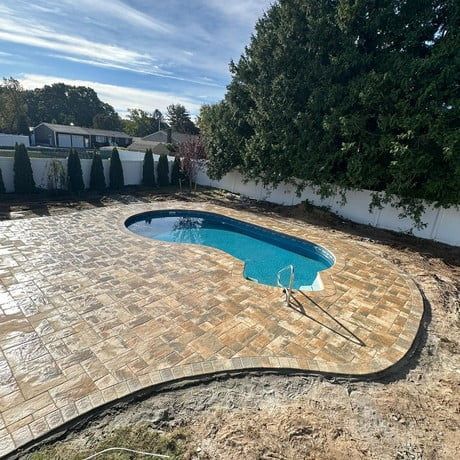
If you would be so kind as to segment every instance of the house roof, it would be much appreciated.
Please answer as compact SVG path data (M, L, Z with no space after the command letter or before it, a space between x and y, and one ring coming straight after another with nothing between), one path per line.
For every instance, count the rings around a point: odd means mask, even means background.
M127 150L134 151L143 152L148 149L152 149L152 152L159 155L161 154L172 155L171 151L167 147L165 143L161 142L147 141L143 139L138 140L134 140L132 144L127 147Z
M90 128L68 125L63 125L43 122L38 125L35 129L41 126L45 126L53 131L65 134L85 135L114 137L121 138L126 138L131 139L132 137L125 133L117 131L106 130L100 129Z
M166 130L161 130L144 137L143 140L146 141L163 142L167 142L167 137L168 135ZM177 144L185 142L196 137L195 135L183 133L180 133L176 131L172 131L171 135L172 139L172 142Z

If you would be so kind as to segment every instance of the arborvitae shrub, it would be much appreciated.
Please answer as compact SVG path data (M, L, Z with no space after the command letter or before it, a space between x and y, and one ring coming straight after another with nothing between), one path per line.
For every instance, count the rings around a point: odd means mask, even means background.
M30 159L26 148L24 144L16 144L15 148L14 161L14 185L16 193L32 193L36 191Z
M114 190L121 190L124 186L124 178L122 166L118 151L115 147L112 151L110 162L109 178L110 182L110 188Z
M183 184L187 184L189 183L191 188L190 177L190 175L188 171L187 163L185 157L181 162L180 174L180 178Z
M153 153L151 149L147 149L145 153L143 164L143 171L142 184L148 187L152 187L155 185L154 166L154 162Z
M67 160L67 176L68 190L72 193L78 193L84 190L84 185L81 164L78 152L74 149L71 149Z
M158 184L160 187L169 185L169 165L167 156L165 154L161 154L159 159L157 168Z
M171 176L171 185L175 186L179 186L179 183L181 171L181 161L179 156L176 156L173 163L172 167Z
M1 168L0 171L0 194L4 194L6 192L3 180Z
M104 191L106 188L106 184L105 180L103 163L100 154L96 152L93 156L91 167L90 178L90 189L97 191Z

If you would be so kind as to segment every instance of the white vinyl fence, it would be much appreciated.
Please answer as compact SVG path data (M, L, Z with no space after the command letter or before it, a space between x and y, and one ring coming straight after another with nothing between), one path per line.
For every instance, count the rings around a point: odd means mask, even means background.
M284 184L274 188L266 188L252 181L244 182L241 175L235 171L228 174L220 181L213 181L207 176L206 171L202 170L198 173L197 180L198 184L222 189L258 200L271 202L282 205L294 205L306 200L317 206L325 206L338 215L358 223L367 224L375 227L402 232L411 232L418 237L437 241L456 246L460 246L460 209L453 207L445 209L428 206L422 217L422 222L428 224L423 229L416 229L411 219L398 217L401 211L388 205L370 212L368 207L371 200L371 191L351 191L346 193L346 202L343 206L341 196L334 196L323 199L310 188L305 189L300 196L296 195L295 187L289 184ZM143 152L127 152L119 151L124 173L125 185L140 185L142 178ZM50 162L54 159L31 158L31 162L35 181L38 187L47 188L48 184L48 170ZM7 192L14 192L13 158L5 157L0 157L0 167ZM85 187L89 187L91 160L81 159ZM108 184L109 166L110 160L103 160L106 183ZM174 157L168 157L170 174ZM62 164L65 170L67 160L60 159ZM154 155L156 169L159 156Z

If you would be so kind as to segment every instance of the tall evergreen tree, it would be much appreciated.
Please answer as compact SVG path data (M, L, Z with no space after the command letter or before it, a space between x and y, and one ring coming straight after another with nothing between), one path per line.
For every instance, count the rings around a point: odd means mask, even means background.
M0 170L0 194L4 194L6 191L3 179L1 167Z
M144 157L143 164L143 168L142 185L149 187L153 187L155 184L154 161L152 149L147 149Z
M14 185L16 193L34 193L36 190L31 163L27 150L24 144L15 144L14 164L13 168L14 172Z
M109 178L110 184L110 188L114 190L121 190L124 186L124 178L122 165L119 154L118 150L115 148L113 148L111 157L110 161Z
M179 104L172 104L167 107L167 119L171 127L176 131L182 133L194 134L198 134L198 130L199 131L191 119L190 115L185 106Z
M231 64L232 79L223 103L203 109L200 122L209 160L209 171L216 179L236 166L248 177L272 184L300 179L303 185L314 183L325 193L333 192L335 187L375 190L397 205L406 206L412 217L417 217L418 204L422 198L445 206L460 203L460 101L458 89L460 84L460 2L452 0L391 0L381 1L279 0L258 23L252 40L237 64Z
M95 152L93 156L91 167L90 178L90 189L101 192L106 189L106 184L103 164L101 156L98 152Z
M176 186L180 185L179 184L180 179L181 175L181 161L179 156L176 156L173 163L171 173L171 185Z
M169 164L167 155L163 154L159 156L159 159L157 168L157 172L158 184L161 187L169 185Z
M68 156L67 163L67 178L68 190L72 193L78 193L84 190L84 184L82 172L81 164L78 152L75 149L71 149Z

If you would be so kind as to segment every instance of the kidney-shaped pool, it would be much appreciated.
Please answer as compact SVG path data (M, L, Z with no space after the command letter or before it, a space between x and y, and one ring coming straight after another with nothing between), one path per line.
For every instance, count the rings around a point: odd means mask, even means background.
M153 239L167 242L197 244L220 249L244 262L244 276L252 281L277 287L279 281L286 287L289 283L291 269L285 268L293 265L294 271L293 288L300 290L322 290L322 283L318 273L331 267L335 261L333 254L319 245L229 217L202 211L162 210L143 213L132 216L125 222L126 227L136 234Z

